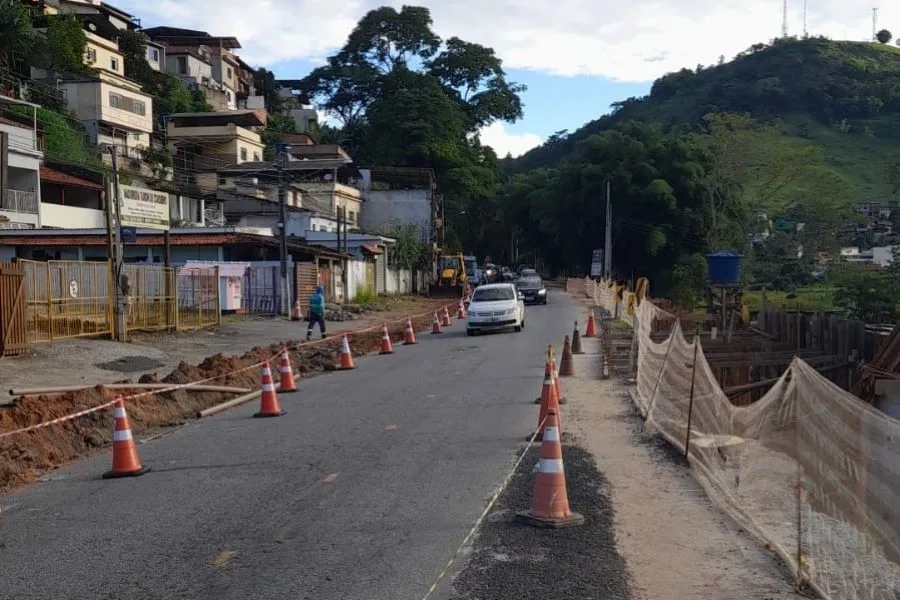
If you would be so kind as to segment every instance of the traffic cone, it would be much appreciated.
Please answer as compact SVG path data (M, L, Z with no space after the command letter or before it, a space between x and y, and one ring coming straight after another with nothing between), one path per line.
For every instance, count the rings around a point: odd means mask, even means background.
M381 341L381 349L379 353L380 355L389 354L393 354L394 352L387 324L384 324L383 331Z
M292 372L289 355L286 347L281 354L279 366L280 380L279 391L282 393L288 393L297 391L296 383Z
M553 381L554 387L554 392L556 396L559 405L566 404L567 400L562 393L561 388L556 362L554 357L551 364L552 366Z
M551 377L553 372L553 368L551 360L549 356L549 351L548 349L547 357L545 361L545 367L544 378ZM543 395L543 387L541 394L535 399L534 404L544 404Z
M408 317L406 323L404 334L404 345L412 345L417 343L415 335L415 331L412 323L411 318Z
M464 303L462 299L458 303L457 320L461 320L466 318L466 313Z
M146 473L150 469L142 466L134 440L122 397L118 396L115 401L113 414L114 418L113 447L113 454L112 469L102 475L104 479L138 476Z
M593 313L592 311L591 314L589 314L586 331L584 337L588 338L592 337L596 337L597 333L596 330L596 326Z
M341 352L341 360L339 370L350 370L356 368L350 348L347 334L344 334L342 338L340 354Z
M577 321L575 321L574 326L572 339L571 350L573 354L584 354L582 347L582 343Z
M302 313L300 301L298 299L294 305L291 315L291 321L300 321L302 317Z
M452 321L449 312L448 308L445 306L443 309L443 318L441 324L444 328L452 325Z
M273 417L283 416L284 412L280 407L274 384L268 359L263 362L261 387L260 410L252 416L256 418Z
M438 312L435 312L433 322L432 334L441 334L442 332L441 322L438 316Z
M522 521L535 527L559 528L583 525L585 521L583 515L571 511L568 502L564 465L560 440L561 433L559 425L558 409L550 409L543 430L539 461L536 467L532 505L530 510L518 512L517 517Z
M560 377L567 376L574 376L574 363L573 354L570 342L570 338L566 334L564 341L561 360L559 365L558 376Z

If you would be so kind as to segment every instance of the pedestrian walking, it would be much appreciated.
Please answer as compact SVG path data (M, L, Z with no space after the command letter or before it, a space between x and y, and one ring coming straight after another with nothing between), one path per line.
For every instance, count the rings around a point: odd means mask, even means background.
M325 307L325 303L324 288L321 286L317 286L314 294L309 297L309 302L308 325L306 339L308 342L311 338L314 325L318 323L320 330L322 339L326 338Z

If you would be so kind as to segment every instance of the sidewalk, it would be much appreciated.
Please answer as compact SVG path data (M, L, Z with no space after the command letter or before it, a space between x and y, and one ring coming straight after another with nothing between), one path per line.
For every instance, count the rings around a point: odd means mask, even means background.
M628 395L626 385L617 379L599 380L600 342L596 339L583 339L585 354L575 356L576 376L561 379L569 401L564 410L579 443L591 453L608 481L614 514L617 545L628 567L629 583L634 600L682 599L711 600L783 600L803 598L794 592L793 580L786 567L711 503L682 458L662 439L644 434L641 420Z
M156 372L160 377L167 375L182 361L195 364L207 357L220 353L227 355L241 354L256 346L267 346L277 342L305 338L306 321L293 322L284 318L224 317L219 327L180 332L134 333L127 344L104 339L78 338L31 346L29 355L0 359L0 405L12 399L7 392L11 388L46 386L93 385L137 378L144 373ZM446 300L439 301L409 297L392 299L385 304L387 310L362 313L359 319L327 323L329 334L362 329L411 314L425 312L437 305L445 304Z

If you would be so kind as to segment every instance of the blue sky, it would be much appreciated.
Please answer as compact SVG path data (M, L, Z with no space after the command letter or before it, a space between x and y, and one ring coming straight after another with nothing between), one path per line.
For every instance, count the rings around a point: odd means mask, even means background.
M405 3L430 7L434 31L444 39L455 36L494 48L511 79L530 86L524 97L526 118L512 125L497 123L481 131L482 141L493 146L499 155L523 153L560 129L573 130L609 111L610 102L645 94L654 78L681 68L715 64L721 55L727 60L756 42L766 42L782 33L783 0L605 0L561 0L527 3L506 0L283 0L148 0L107 0L140 18L144 26L164 25L204 30L216 35L236 36L243 46L239 53L251 65L270 68L283 78L299 78L342 45L358 20L368 11L383 5L399 7ZM865 3L843 0L788 0L788 34L825 35L834 39L868 40L872 37L872 8L879 8L877 27L900 32L900 4L887 0L869 0Z

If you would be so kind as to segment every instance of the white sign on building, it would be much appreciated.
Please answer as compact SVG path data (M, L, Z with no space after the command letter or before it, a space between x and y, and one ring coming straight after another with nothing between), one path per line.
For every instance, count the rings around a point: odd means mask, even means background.
M166 230L170 229L169 195L165 192L131 186L119 185L120 203L120 226Z

